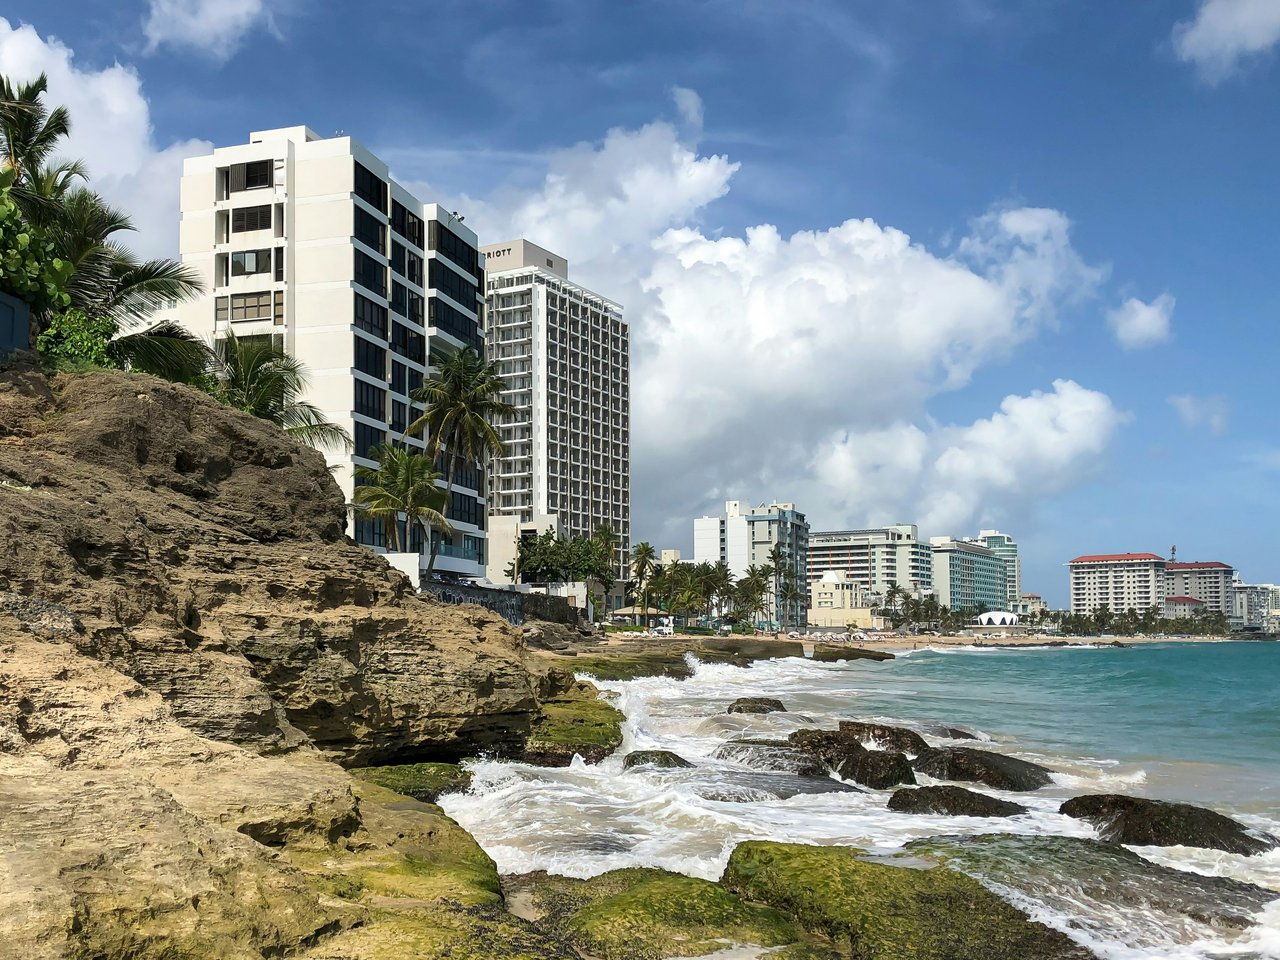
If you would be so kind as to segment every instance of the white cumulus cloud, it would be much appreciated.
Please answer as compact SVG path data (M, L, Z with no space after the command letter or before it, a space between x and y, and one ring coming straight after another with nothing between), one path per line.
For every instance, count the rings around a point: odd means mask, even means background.
M67 106L73 131L61 151L64 156L83 158L88 165L92 187L128 212L139 230L121 238L143 256L172 256L176 254L179 213L178 191L183 158L212 150L212 143L200 140L179 141L163 145L157 144L140 78L132 68L117 63L99 70L78 66L72 50L54 38L43 39L31 25L14 26L0 17L0 64L15 83L33 79L42 72L48 74L47 104Z
M1179 23L1174 29L1173 40L1176 52L1180 59L1194 64L1202 77L1210 83L1218 83L1230 75L1247 59L1265 52L1280 42L1280 3L1275 0L1203 0L1192 21Z
M937 428L926 415L930 399L968 384L981 367L1008 358L1017 347L1056 323L1060 306L1095 294L1107 271L1085 262L1071 244L1069 219L1059 211L1032 207L995 209L977 219L951 253L932 251L898 229L860 218L788 234L767 223L731 233L713 228L715 201L728 192L737 164L722 156L702 156L673 124L660 121L557 152L537 188L460 201L484 239L524 237L569 256L571 277L623 303L632 328L633 492L638 535L670 543L687 539L689 522L727 497L796 499L817 525L927 517L937 523L987 515L1004 503L1012 511L1087 476L1122 418L1105 396L1063 380L1050 393L1008 398L992 418L959 428ZM997 468L982 461L995 436L1008 445Z
M150 0L143 30L148 42L147 50L152 51L163 45L198 51L217 61L225 61L234 54L251 29L262 28L278 36L270 10L264 0Z
M1118 343L1125 349L1137 349L1155 345L1167 341L1171 335L1171 320L1176 301L1172 295L1165 292L1149 303L1131 297L1118 307L1107 312L1108 323Z
M1220 395L1203 397L1190 394L1169 396L1168 400L1185 426L1192 430L1205 429L1211 434L1219 435L1225 432L1229 417L1229 405L1227 399Z

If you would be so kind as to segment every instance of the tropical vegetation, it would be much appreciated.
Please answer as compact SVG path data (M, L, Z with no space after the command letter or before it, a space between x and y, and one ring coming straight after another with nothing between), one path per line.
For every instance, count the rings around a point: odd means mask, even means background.
M444 514L446 495L438 483L440 476L433 468L433 461L426 456L396 444L383 444L373 449L370 456L378 461L378 467L356 466L354 473L355 486L353 500L357 515L375 520L383 526L387 548L397 553L412 543L411 528L419 524L425 539L430 541L432 529L446 536L453 532Z
M454 485L460 469L466 464L481 470L490 458L502 455L504 445L496 425L501 419L516 412L512 405L501 398L502 382L498 362L486 362L473 347L468 346L442 358L433 358L435 371L412 395L412 399L425 405L424 413L406 428L406 435L420 434L425 430L430 437L429 453L432 463L440 463L443 457L446 505L451 503ZM433 537L427 573L434 569L440 541Z
M600 584L605 591L611 590L616 582L613 563L613 552L609 543L596 537L566 536L549 529L540 534L521 538L518 543L516 561L506 570L506 575L518 583L568 583L593 581Z
M43 75L22 84L0 76L0 290L22 300L32 308L32 341L43 362L51 369L85 370L111 368L148 373L201 388L223 403L275 423L299 440L318 447L350 444L345 431L327 421L316 407L304 402L305 372L300 364L269 338L219 338L212 347L173 322L153 320L156 310L197 295L202 288L195 273L173 259L139 259L120 238L135 229L130 217L90 188L88 170L81 161L58 158L57 151L71 131L71 119L65 107L46 107L47 77Z

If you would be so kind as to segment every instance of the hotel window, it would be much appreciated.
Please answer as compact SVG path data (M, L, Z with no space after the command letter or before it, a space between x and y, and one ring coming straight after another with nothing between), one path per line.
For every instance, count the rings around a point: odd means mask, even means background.
M367 246L385 255L385 226L375 217L360 207L354 207L354 220L353 235Z
M386 395L384 390L361 380L354 380L354 412L381 421L386 418Z
M390 301L392 311L403 316L407 316L407 288L397 282L393 282Z
M431 221L429 225L429 249L436 251L472 275L478 277L482 274L479 265L479 255L477 250L438 221Z
M454 271L445 266L440 260L432 259L429 264L429 278L430 286L446 294L463 306L474 309L477 299L478 290L474 283L470 282Z
M385 340L387 336L387 308L380 305L359 294L354 294L354 323L358 328Z
M391 405L391 416L390 425L393 432L401 434L405 433L408 423L408 405L400 401L392 400Z
M364 200L380 212L386 213L388 190L387 183L379 178L360 163L354 162L354 191L357 196Z
M284 282L284 262L285 250L282 246L274 249L274 278L276 282Z
M356 369L379 380L386 380L386 350L361 336L356 335L354 339L354 364Z
M273 297L270 291L259 293L233 294L230 298L230 319L234 321L272 318Z
M270 228L272 221L270 203L258 206L237 208L231 211L231 229L232 233L255 231Z
M420 295L409 291L408 296L408 311L406 315L412 320L420 325L424 324L424 298Z
M382 429L357 421L354 426L354 439L355 455L368 459L376 459L376 452L374 448L382 444L385 440L385 434Z
M408 368L403 364L393 359L391 367L391 374L390 383L392 391L403 395L407 395L407 374Z
M425 347L425 338L420 334L393 320L391 334L391 349L396 353L424 366L426 362Z
M393 200L391 211L392 229L417 247L424 248L423 235L423 223L421 219L407 210L404 206Z
M386 268L377 261L359 250L354 250L354 278L356 282L381 296L386 296Z
M230 259L232 276L254 275L269 272L271 263L271 251L269 248L256 250L233 252Z
M228 188L230 192L269 187L273 185L273 162L269 160L263 160L232 165L229 169L229 179Z
M406 248L400 243L393 240L391 244L390 266L394 273L404 277L406 273Z

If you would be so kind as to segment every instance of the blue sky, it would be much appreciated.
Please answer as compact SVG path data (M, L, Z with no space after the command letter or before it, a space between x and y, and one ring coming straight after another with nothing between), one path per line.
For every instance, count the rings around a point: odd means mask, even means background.
M519 232L568 254L575 276L625 303L635 334L635 538L688 548L692 519L725 498L796 499L818 527L918 520L925 534L969 534L998 525L1023 543L1025 588L1065 601L1065 560L1082 553L1179 548L1180 557L1230 561L1251 581L1280 581L1273 512L1280 462L1275 416L1280 195L1276 188L1279 0L1148 0L1016 3L994 0L699 2L370 2L359 8L294 0L160 0L113 4L9 2L0 34L0 70L50 69L53 98L68 101L81 123L76 142L108 192L135 212L145 251L172 252L180 157L244 139L249 130L300 123L356 136L427 196L462 205L487 242Z

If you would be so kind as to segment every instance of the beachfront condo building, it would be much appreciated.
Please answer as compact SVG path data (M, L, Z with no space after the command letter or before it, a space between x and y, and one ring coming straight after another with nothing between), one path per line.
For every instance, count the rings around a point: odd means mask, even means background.
M893 585L919 598L932 592L934 583L933 554L930 544L920 541L917 526L910 524L898 524L888 527L853 530L816 532L810 537L807 568L807 579L811 585L819 580L829 571L845 572L854 581L862 583L871 593L881 596Z
M1006 570L1006 599L1001 608L1008 610L1014 610L1015 605L1021 604L1022 594L1021 568L1018 545L1012 537L997 530L981 530L977 540L985 545L1004 561Z
M788 601L774 594L773 583L768 584L773 622L782 625L803 625L805 618L806 571L810 536L809 524L793 503L775 501L752 507L746 501L726 501L724 513L718 516L705 516L694 520L694 563L726 563L735 578L741 578L751 566L774 566L779 584L792 579L799 588L800 597Z
M1089 615L1105 606L1112 613L1124 612L1131 607L1142 613L1152 607L1162 610L1167 596L1165 570L1167 560L1150 552L1102 555L1084 555L1069 561L1071 613Z
M1189 597L1201 601L1208 610L1231 616L1235 608L1233 585L1236 578L1236 570L1231 566L1222 562L1212 561L1181 562L1170 560L1165 564L1165 597Z
M939 604L953 610L989 610L996 611L1008 609L1008 579L1005 561L992 549L979 541L946 537L935 537L930 539L933 561L934 593Z
M481 247L487 270L485 329L486 358L499 363L504 399L516 409L497 424L506 449L490 465L490 514L528 524L541 515L558 517L567 536L592 536L601 525L610 527L618 539L615 563L619 583L629 578L630 536L630 334L619 305L569 279L568 260L523 239ZM506 583L505 565L490 564L486 575L495 583ZM620 589L612 599L614 607L623 601Z
M180 258L204 282L204 294L171 310L170 316L204 340L269 338L303 363L308 378L304 399L352 436L353 448L325 451L332 474L350 503L357 465L376 466L377 445L400 440L415 450L425 450L430 438L404 435L422 409L411 397L438 358L469 345L482 350L483 262L474 233L440 205L422 201L390 176L387 165L349 136L323 138L305 126L251 132L249 142L185 160L181 186ZM468 579L484 572L486 513L483 470L465 462L455 473L447 514L453 533L432 535L438 546L437 571ZM357 541L381 552L390 546L383 524L353 515L349 531ZM417 524L403 532L401 550L418 554L425 570L430 547ZM446 450L437 467L443 471L449 458Z

